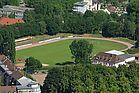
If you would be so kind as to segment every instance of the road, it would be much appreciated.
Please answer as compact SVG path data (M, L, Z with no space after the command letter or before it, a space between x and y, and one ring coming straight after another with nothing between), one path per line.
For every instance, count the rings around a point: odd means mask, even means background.
M21 50L34 47L37 46L39 46L52 43L64 40L71 39L91 39L104 40L112 41L118 43L120 43L127 46L128 47L122 50L119 51L125 51L131 48L132 46L133 48L133 45L127 42L125 42L117 40L110 38L103 38L89 37L69 37L63 38L57 37L59 38L48 39L50 40L44 40L37 43L33 43L32 45L32 43L19 46L16 46L16 50L19 51L17 50Z

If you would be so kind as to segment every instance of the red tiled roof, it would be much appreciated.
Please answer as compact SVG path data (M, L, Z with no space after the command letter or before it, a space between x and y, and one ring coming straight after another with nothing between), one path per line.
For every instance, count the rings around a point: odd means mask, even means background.
M0 86L0 93L15 93L16 91L16 86Z
M0 24L3 25L10 25L18 23L23 23L25 22L21 19L9 18L0 18Z

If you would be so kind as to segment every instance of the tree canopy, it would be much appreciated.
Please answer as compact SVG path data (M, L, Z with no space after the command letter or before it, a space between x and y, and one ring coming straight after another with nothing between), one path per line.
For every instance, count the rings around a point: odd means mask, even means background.
M112 68L99 65L82 65L78 64L76 65L72 65L61 67L56 67L52 69L48 72L48 75L45 80L44 83L42 90L43 90L43 93L137 93L137 92L139 89L139 72L138 74L139 68L139 64L137 64L133 63L129 65L129 67L124 66L124 65L117 68L113 67Z
M34 70L39 70L42 66L41 62L38 60L32 57L30 57L26 59L25 62L26 62L25 65L25 69L24 70L29 73L34 73L36 71Z
M89 41L85 40L74 40L69 47L70 47L70 49L74 59L75 59L75 62L79 63L77 62L81 63L88 62L89 63L91 59L93 44L90 44Z
M15 40L14 36L13 29L10 28L6 26L2 27L0 27L0 53L5 55L10 58L13 63L15 62Z

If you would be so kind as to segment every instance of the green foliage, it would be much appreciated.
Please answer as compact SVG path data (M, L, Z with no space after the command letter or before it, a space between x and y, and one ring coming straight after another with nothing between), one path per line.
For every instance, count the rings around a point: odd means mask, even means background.
M137 0L130 0L130 2L127 8L127 12L130 14L134 13L134 14L138 12L139 10L139 1Z
M5 26L3 27L1 27L0 31L1 29L0 34L0 41L1 39L0 44L0 53L5 55L10 58L13 63L15 62L15 41L14 36L13 29L9 28L11 27Z
M126 20L124 24L124 28L123 32L126 37L132 36L130 37L135 37L135 34L136 26L135 22L134 22L127 20L127 22Z
M11 18L15 18L15 14L12 13L7 17Z
M102 35L106 37L116 37L121 35L122 31L121 32L122 26L122 25L117 22L113 21L111 21L106 23L105 23L102 30Z
M4 77L1 73L0 78L0 86L3 86L4 84Z
M130 67L122 66L118 67L120 68L115 68L113 67L111 68L99 65L77 65L73 65L61 67L57 67L50 70L49 69L48 75L45 80L44 82L43 89L43 93L137 93L139 89L139 72L138 74L139 68L139 64L132 63L128 66Z
M26 59L25 62L26 62L25 67L25 71L29 73L34 73L34 71L40 69L42 66L41 62L38 60L32 57L30 57Z
M139 48L139 19L138 17L138 22L136 30L136 35L137 41L135 45L136 48Z
M139 48L132 48L126 51L130 54L132 54L139 53Z
M138 20L137 22L138 12L137 14L138 9L136 9L138 6L138 1L136 0L130 1L127 9L131 11L128 11L128 15L122 14L124 15L119 16L115 13L114 13L110 15L103 11L98 11L94 12L90 11L86 11L85 14L83 14L72 12L72 10L74 3L81 0L34 0L25 0L27 6L35 8L35 10L33 11L25 11L23 20L24 19L26 23L22 24L17 24L13 26L12 26L15 31L14 30L15 36L15 38L23 37L25 36L47 34L51 35L55 35L58 33L64 33L83 34L87 33L89 34L102 33L103 31L103 36L108 37L124 37L132 39L136 39L135 36L135 31L137 32L136 27ZM119 4L119 2L122 2L126 0L102 0L99 2L110 3L114 5Z
M72 55L70 51L69 45L71 44L73 40L64 40L62 41L61 41L53 43L40 46L30 48L22 50L17 51L16 56L17 59L22 59L27 57L28 56L32 56L41 61L41 63L48 64L50 65L48 66L55 66L56 63L62 63L66 61L71 61L71 62L75 61L71 58ZM93 44L93 54L91 55L94 55L100 52L103 52L111 50L122 50L128 47L124 45L119 43L111 42L113 41L101 40L89 39L88 41Z
M86 40L74 40L69 47L70 47L70 49L74 59L75 59L75 62L79 63L77 62L82 63L87 62L91 62L91 59L92 55L91 57L92 51L92 49L93 45L91 44Z
M3 7L5 5L17 5L18 6L20 2L20 0L0 0L0 7Z

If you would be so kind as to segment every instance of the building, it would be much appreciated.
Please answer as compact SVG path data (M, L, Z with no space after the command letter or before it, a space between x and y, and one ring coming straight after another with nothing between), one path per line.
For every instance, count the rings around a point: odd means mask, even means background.
M34 8L30 8L26 7L22 6L24 7L20 6L16 6L6 5L4 6L2 7L4 8L0 8L0 17L4 17L2 16L6 17L10 17L8 16L13 15L16 17L14 18L22 19L24 15L24 12L27 10L34 10Z
M116 13L117 9L116 7L112 5L108 5L106 9L110 12L107 14Z
M104 53L100 53L95 56L92 61L92 64L102 64L103 65L112 67L113 66L118 67L120 65L125 65L129 62L135 61L135 57L127 54L124 54L124 52L113 50L112 51L108 51Z
M5 76L4 77L4 80L7 86L10 84L15 85L16 87L16 92L19 93L41 93L40 86L38 83L24 76L20 71L11 61L10 59L3 55L0 55L0 71L1 75Z
M73 11L78 12L85 13L88 8L87 3L88 2L84 2L80 1L82 2L78 2L74 4Z
M93 64L100 64L112 67L113 66L118 67L120 65L125 65L126 64L123 58L118 56L114 54L104 53L100 53L96 55L93 59L92 65Z
M0 93L17 93L16 90L16 86L0 86Z
M75 3L73 9L73 11L78 12L85 13L86 10L95 11L100 10L101 6L100 2L97 0L83 0L83 1Z
M21 19L9 18L0 18L0 24L3 25L10 25L19 23L23 23L25 22Z
M105 53L113 54L118 55L126 54L123 52L115 50L110 50L112 51L106 51Z

